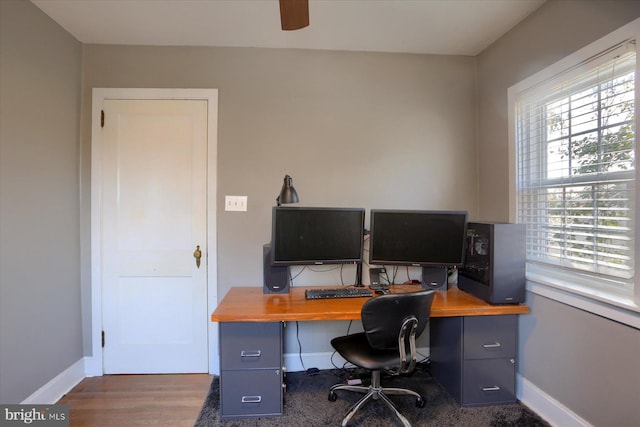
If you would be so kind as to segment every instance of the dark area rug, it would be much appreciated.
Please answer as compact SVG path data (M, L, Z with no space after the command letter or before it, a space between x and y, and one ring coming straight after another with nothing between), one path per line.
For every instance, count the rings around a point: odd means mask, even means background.
M354 392L338 391L338 398L336 402L331 402L327 399L329 386L344 381L346 374L345 370L323 370L313 375L303 372L288 373L286 378L287 390L285 395L284 414L280 417L251 418L228 420L221 420L219 413L219 377L214 377L210 390L194 427L211 427L215 426L234 427L289 426L311 427L320 426L339 426L345 413L362 395ZM408 377L382 378L382 385L414 389L422 394L426 401L425 408L416 408L414 398L407 396L390 396L393 402L414 427L424 426L437 427L443 426L504 427L550 427L547 423L521 403L507 405L473 408L461 408L425 370L421 370ZM388 407L381 402L370 401L354 415L349 424L350 427L366 427L403 426Z

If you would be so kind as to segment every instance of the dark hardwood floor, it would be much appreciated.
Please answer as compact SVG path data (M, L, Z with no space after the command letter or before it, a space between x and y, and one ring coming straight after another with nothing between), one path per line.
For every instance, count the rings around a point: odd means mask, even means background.
M178 375L169 374L165 375L107 375L100 377L86 378L57 403L69 405L71 427L82 426L175 426L193 427L210 387L212 376L205 374L188 374Z

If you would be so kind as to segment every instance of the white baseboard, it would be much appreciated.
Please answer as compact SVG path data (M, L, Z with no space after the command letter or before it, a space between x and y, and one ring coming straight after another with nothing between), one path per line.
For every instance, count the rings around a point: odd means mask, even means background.
M63 371L31 395L24 400L21 404L54 404L62 397L85 378L85 358L82 358Z
M284 365L287 372L295 372L304 371L309 368L328 369L332 369L337 366L341 368L346 361L336 353L333 357L333 365L331 361L332 352L321 352L317 353L303 353L301 356L297 353L284 353ZM302 356L302 362L300 359Z
M298 353L284 353L284 365L287 372L295 372L304 371L309 368L328 369L333 369L337 367L342 368L346 362L338 353L330 352L320 352L316 353L304 353L301 355ZM429 348L418 348L419 360L421 355L429 354Z
M90 356L84 358L85 364L85 377L89 377L102 376L103 374L102 359L97 357L88 357Z
M526 379L518 375L517 380L518 399L524 404L553 426L564 427L594 427ZM23 401L22 404L54 404L86 377L102 375L102 370L95 366L93 358L86 357L79 360L51 380ZM284 364L288 372L294 372L303 371L309 368L331 369L345 365L345 360L335 352L320 352L318 353L305 353L301 355L297 353L284 353ZM429 349L419 349L421 354L427 354Z
M517 380L518 399L525 405L553 426L562 427L593 427L590 423L581 418L559 402L544 392L532 383L519 375L518 374Z
M518 399L526 406L528 407L554 427L593 427L593 426L556 400L544 392L532 383L519 375L518 374L517 381ZM288 372L294 372L303 371L312 367L320 369L332 369L336 367L342 367L346 361L337 353L327 352L320 352L318 353L303 353L301 356L297 353L288 353L284 354L284 364ZM426 349L418 349L421 354L428 354L430 350ZM302 363L300 359L302 356Z

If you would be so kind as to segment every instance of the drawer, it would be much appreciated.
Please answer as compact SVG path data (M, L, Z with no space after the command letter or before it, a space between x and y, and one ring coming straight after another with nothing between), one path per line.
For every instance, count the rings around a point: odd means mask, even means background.
M464 359L503 358L514 358L516 354L517 336L517 315L501 315L497 316L476 316L464 318L464 330L463 334L464 344Z
M232 371L222 371L220 379L221 418L238 418L248 416L273 416L282 415L283 407L283 378L281 369L260 369L262 370Z
M463 393L462 402L463 406L477 406L494 404L513 403L516 401L515 390L515 375L516 369L514 360L510 358L502 359L486 359L470 360L464 361L463 374Z
M282 322L269 323L257 322L222 322L220 326L220 336L221 370L232 369L249 369L272 368L280 369L282 365Z

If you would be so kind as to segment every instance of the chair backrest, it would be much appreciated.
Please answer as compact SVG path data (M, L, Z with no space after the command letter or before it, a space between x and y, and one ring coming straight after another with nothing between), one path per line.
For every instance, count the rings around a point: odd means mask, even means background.
M435 290L421 290L416 292L383 295L372 298L363 305L361 312L363 327L370 345L375 349L397 349L399 334L403 325L408 318L414 317L418 320L415 332L416 339L424 331L429 319L431 306L435 295Z

